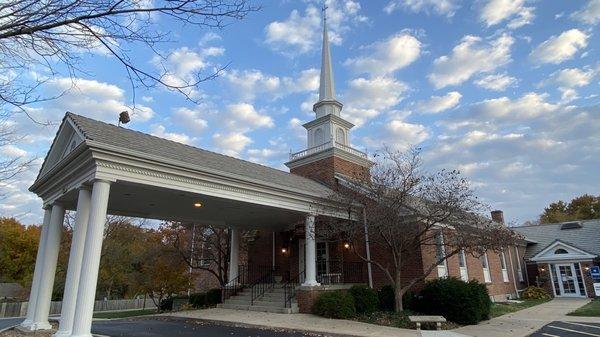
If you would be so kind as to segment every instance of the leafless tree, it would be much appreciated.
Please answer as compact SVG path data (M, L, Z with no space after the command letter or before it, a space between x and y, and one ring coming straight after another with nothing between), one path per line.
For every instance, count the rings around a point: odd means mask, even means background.
M516 235L505 226L495 223L479 214L486 208L475 195L468 182L458 171L441 170L432 174L422 170L420 150L412 149L406 152L397 152L386 150L377 155L377 162L372 169L370 176L365 175L356 179L345 179L332 197L347 205L349 213L348 221L331 221L326 228L326 234L349 241L358 256L381 270L395 289L396 311L403 310L402 296L415 285L421 282L448 258L464 251L477 257L489 250L498 251L515 243ZM369 233L370 246L389 253L384 255L378 254L368 259L363 249L365 225ZM402 273L412 266L423 265L423 273ZM366 226L363 220L363 210L366 217Z
M9 183L13 178L31 166L36 159L16 154L13 156L3 156L0 160L0 185ZM10 146L16 144L20 138L16 133L14 129L7 119L0 116L0 148ZM0 197L4 196L2 192L0 192ZM0 103L0 109L3 107Z
M230 240L230 234L229 229L210 225L198 225L178 223L171 223L163 225L169 227L171 232L171 237L168 241L172 242L179 253L184 260L192 269L199 270L205 270L214 276L222 287L228 282L228 268ZM240 245L244 245L245 240L241 239Z
M100 52L113 56L130 81L134 94L133 103L135 107L135 87L153 87L159 85L178 92L191 99L190 90L206 80L217 76L221 69L216 69L207 74L196 73L194 78L174 82L168 70L158 71L144 67L146 61L132 56L131 47L137 45L145 48L159 60L164 60L167 56L157 48L158 43L169 41L172 33L160 25L166 23L173 24L180 29L187 29L191 26L209 28L223 28L231 20L242 19L249 13L259 9L248 0L37 0L12 0L0 2L0 104L5 104L23 113L29 114L24 107L28 104L54 98L41 96L37 89L53 76L62 73L73 75L86 72L78 66L82 53ZM6 115L12 109L4 109Z

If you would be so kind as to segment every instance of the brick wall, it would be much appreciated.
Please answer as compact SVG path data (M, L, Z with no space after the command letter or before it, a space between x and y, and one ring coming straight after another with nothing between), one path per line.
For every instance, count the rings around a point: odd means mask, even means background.
M351 162L338 157L333 156L328 158L323 159L313 162L291 169L290 168L290 173L295 174L315 180L329 186L335 186L335 173L339 173L351 177L363 177L369 175L369 168Z

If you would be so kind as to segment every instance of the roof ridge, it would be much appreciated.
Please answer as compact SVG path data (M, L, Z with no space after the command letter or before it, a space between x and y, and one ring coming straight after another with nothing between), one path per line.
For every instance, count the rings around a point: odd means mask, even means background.
M73 113L68 111L67 114L76 118L82 118L90 120L95 122L104 124L111 127L117 128L120 130L128 131L136 133L158 139L162 141L165 141L188 147L192 149L197 150L232 159L241 161L248 164L260 166L265 168L285 174L292 177L310 181L316 183L325 187L329 188L329 187L315 180L310 179L305 177L288 172L269 166L239 158L227 155L217 152L208 150L198 147L183 143L160 137L134 129L130 129L122 127L109 123ZM88 139L93 140L93 138L89 137L82 130L82 132ZM72 118L71 118L74 122L76 121ZM79 125L77 127L81 129Z

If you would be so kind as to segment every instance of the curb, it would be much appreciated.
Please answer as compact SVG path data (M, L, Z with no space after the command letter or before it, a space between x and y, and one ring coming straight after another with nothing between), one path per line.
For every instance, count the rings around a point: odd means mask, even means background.
M5 328L1 329L0 328L0 333L2 333L6 331L10 330L16 327L17 326L19 325L17 324L15 325L9 326Z

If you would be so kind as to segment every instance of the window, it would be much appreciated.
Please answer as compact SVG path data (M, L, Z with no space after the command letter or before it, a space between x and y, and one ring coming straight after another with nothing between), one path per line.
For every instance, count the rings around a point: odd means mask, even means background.
M336 141L341 144L345 145L346 144L345 139L345 133L343 129L341 128L337 128L336 133Z
M517 246L514 246L515 250L517 263L517 270L519 282L524 282L523 274L521 265L521 261L519 253L519 250Z
M317 146L322 144L323 142L323 130L320 128L319 128L315 130L314 135L314 146Z
M568 254L568 251L562 248L558 248L560 249L555 250L554 254L558 255L561 254Z
M461 250L459 254L459 266L460 276L461 280L466 281L468 281L468 273L467 269L466 258L464 250Z
M501 267L502 272L503 282L508 282L509 280L507 268L506 259L504 251L501 251L500 255Z
M487 253L484 253L480 258L482 266L483 271L484 281L486 283L490 283L491 281L491 275L490 275L488 259Z
M446 257L443 237L443 233L441 232L436 233L435 237L436 251L436 259L438 262L438 277L448 277L447 268L447 262L445 258Z

